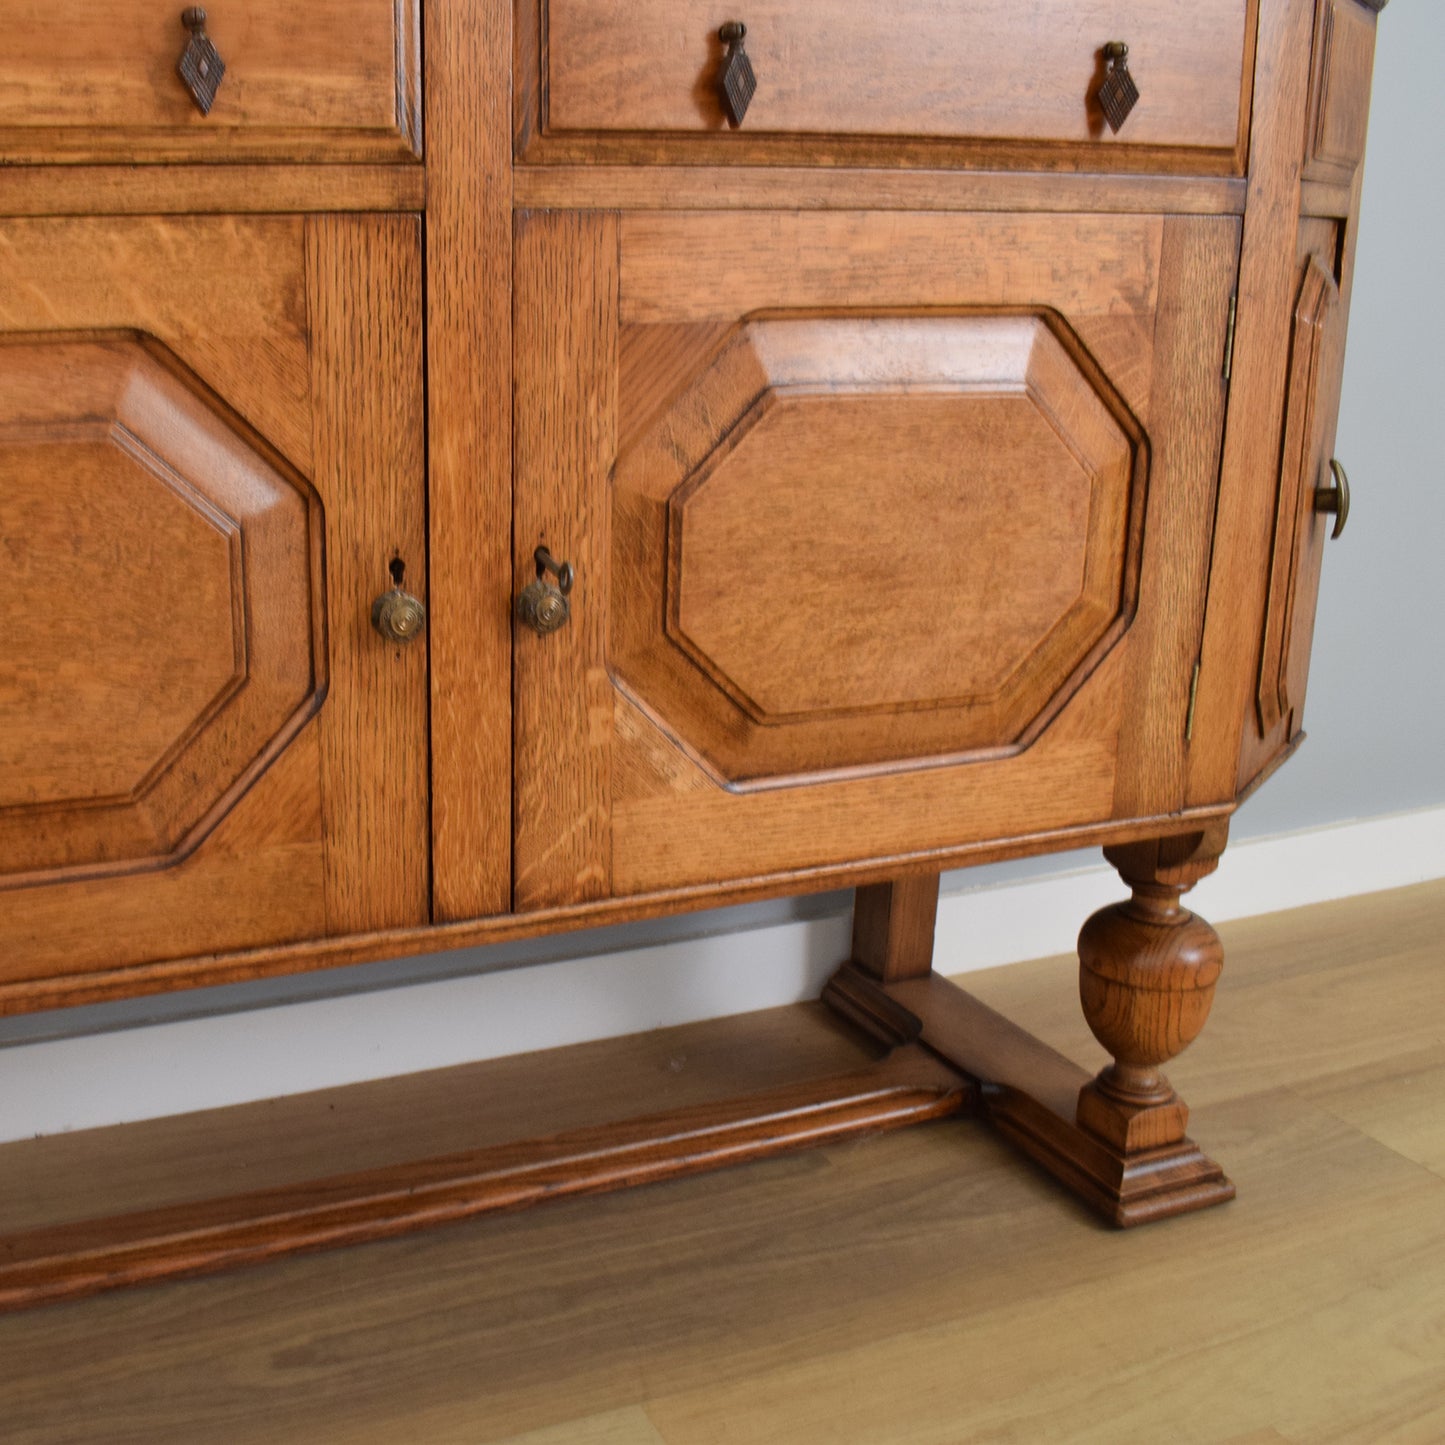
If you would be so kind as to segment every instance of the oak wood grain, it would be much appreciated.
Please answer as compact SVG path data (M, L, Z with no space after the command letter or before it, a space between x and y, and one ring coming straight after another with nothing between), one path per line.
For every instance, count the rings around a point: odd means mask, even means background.
M512 6L506 0L427 6L425 20L428 209L426 254L428 482L431 614L429 632L431 677L433 910L437 919L473 918L506 910L511 896L511 440L512 344L510 147L508 138L509 88L505 66L496 62L510 51Z
M330 931L342 932L425 923L430 917L427 660L424 641L388 646L371 626L372 600L396 585L427 601L420 227L413 217L326 217L308 222L307 253L312 325L313 411L318 486L329 501L330 696L321 720L322 782L327 824L327 914Z
M1302 736L1303 712L1318 596L1331 527L1328 516L1314 511L1315 489L1335 485L1327 467L1333 453L1341 390L1361 178L1357 172L1347 216L1341 220L1300 217L1296 261L1297 289L1292 317L1283 436L1275 476L1275 516L1271 535L1264 623L1259 638L1259 671L1254 711L1243 733L1238 774L1240 788L1252 788L1273 769L1274 761Z
M380 650L369 629L370 598L389 585L393 545L416 551L422 591L418 238L414 221L196 217L14 220L3 225L8 264L0 301L9 357L32 357L7 391L20 425L59 444L68 408L103 423L113 413L112 439L137 438L131 470L78 468L66 485L102 488L87 544L88 499L47 487L65 511L54 526L5 527L10 548L58 546L65 555L99 557L104 576L91 580L49 567L59 616L90 632L46 653L45 667L80 658L99 697L118 692L91 746L110 771L60 779L61 793L116 787L127 744L112 754L103 735L153 686L200 720L171 746L140 730L173 763L139 788L137 805L184 832L159 852L188 855L159 873L13 889L0 912L8 979L51 977L320 937L328 931L324 874L329 853L333 929L425 920L425 656L410 661L405 726L375 732L381 700L355 684ZM128 540L126 527L147 528L147 507L110 514L137 476L154 496L186 502L228 553L197 578L184 560L199 544L160 525ZM175 549L177 573L194 584L189 602L141 610L157 635L127 637L123 608L95 605L118 582L144 597L149 572L166 575L171 559L153 549ZM214 677L190 664L173 678L167 634L185 635L185 620L213 640L201 650L221 667ZM122 365L121 401L109 411L86 392L85 376L106 373L107 357ZM126 861L85 847L79 823L63 841L76 863ZM193 794L199 779L205 816L180 815L166 798ZM332 683L348 710L322 708L320 730L303 726ZM379 834L389 834L408 863L394 873ZM27 745L30 792L51 794ZM50 348L70 359L52 376L42 361ZM199 685L216 693L210 704L185 692ZM400 788L397 808L385 803L386 787ZM330 609L322 601L323 574L331 581ZM212 753L196 752L214 729ZM390 535L396 516L411 530Z
M576 571L570 621L560 631L542 637L517 624L514 707L516 720L514 905L518 910L605 897L612 891L611 685L604 660L609 601L606 465L615 452L617 223L607 214L545 213L519 216L516 244L517 351L516 474L513 592L536 580L535 549L544 545Z
M1373 10L1353 0L1317 0L1305 172L1306 179L1349 183L1364 154L1372 76L1377 18Z
M973 1089L937 1060L919 1048L840 1077L785 1086L767 1093L542 1138L336 1177L307 1180L301 1185L62 1225L0 1237L0 1311L80 1298L112 1288L213 1272L311 1249L388 1238L435 1225L576 1195L614 1190L819 1144L861 1132L871 1133L955 1114L973 1100Z
M851 960L862 971L884 983L928 974L932 969L939 880L937 873L920 873L857 889L855 896Z
M626 327L625 352L654 358L645 373L629 367L619 382L619 412L647 414L647 423L622 436L612 473L613 608L608 654L615 676L734 784L893 760L1016 750L1036 737L1123 626L1117 619L1135 588L1139 551L1129 521L1138 515L1145 463L1139 427L1061 320L1036 311L995 315L805 315L743 322L708 355L715 327ZM661 406L621 388L648 384L664 355L671 363Z
M759 160L929 165L918 137L972 137L933 163L1019 168L1052 164L1088 169L1134 162L1154 172L1235 166L1247 116L1255 6L1229 5L1162 24L1153 13L1044 5L975 7L964 19L925 0L891 11L886 25L865 9L846 6L791 13L767 0L753 11L748 49L761 83L743 127L728 133L718 95L722 56L717 19L696 6L630 8L624 17L610 0L552 0L519 8L516 127L519 155L559 160ZM1129 30L1164 87L1140 106L1119 138L1107 133L1093 95L1103 75L1102 33Z
M38 958L39 976L8 982L0 978L0 1012L11 1014L156 993L205 984L235 983L298 972L533 937L540 931L563 933L761 899L888 880L909 869L962 866L1150 837L1175 829L1191 832L1228 814L1226 809L1183 810L1178 815L1079 825L1001 836L999 829L982 840L919 848L905 840L894 853L863 860L817 863L719 883L715 880L602 901L430 926L325 938L318 923L304 943L264 943L251 949L208 942L188 956L134 966L112 966L104 952L83 959L72 975L63 966L71 942L64 938ZM165 923L138 901L136 905L164 938ZM296 825L301 802L293 798L286 821ZM49 917L68 917L63 909Z
M206 817L191 820L202 846L177 866L121 878L22 887L7 894L0 918L8 979L64 976L269 940L273 944L323 933L321 806L315 732L302 726L325 687L326 661L319 546L325 498L312 488L311 388L303 224L293 218L78 218L5 221L0 321L15 346L134 359L141 372L121 388L119 439L134 435L142 474L216 518L222 532L238 530L251 556L232 576L223 674L243 677L243 687L216 678L218 706L198 711L215 729L212 763L180 756L139 802L191 791L193 775L209 781ZM56 417L81 396L84 366L45 380L45 368L32 366L11 401L30 395L35 424L58 436ZM124 695L167 686L165 633L178 621L146 612L160 632L154 645L119 643L131 662L110 681ZM132 508L129 523L110 538L93 533L75 556L114 548L115 576L144 589L149 542L126 548L124 528L144 516ZM109 642L103 618L93 618L92 634L71 649L102 681ZM75 498L63 540L82 542L85 507ZM204 589L194 599L198 619L205 617ZM22 535L6 529L10 546L23 545Z
M5 401L0 433L8 482L0 518L18 616L33 619L0 662L0 689L9 701L0 735L0 869L12 886L160 866L190 854L317 709L326 688L325 618L316 545L321 521L318 495L168 354L129 335L81 341L61 336L0 346Z
M881 883L904 872L1094 839L1125 844L1219 818L1296 743L1316 584L1312 565L1269 568L1270 509L1282 423L1290 475L1299 451L1280 376L1283 325L1306 239L1348 293L1374 10L1342 0L1211 0L1129 37L1145 100L1117 142L1090 134L1101 39L1078 32L1136 9L984 2L965 24L920 0L880 18L845 6L787 14L771 0L748 18L764 81L752 129L722 135L710 95L716 23L695 6L561 0L516 6L497 0L427 12L429 171L405 164L420 139L418 6L372 0L353 15L353 61L390 24L385 66L332 77L353 102L334 123L319 91L301 112L127 121L104 108L135 103L137 75L99 95L64 87L67 65L104 76L141 32L98 54L130 10L121 0L39 82L41 102L82 107L72 125L0 124L7 159L80 161L1 178L0 199L41 216L109 209L107 218L5 223L15 332L145 330L176 354L327 508L331 644L310 643L317 679L337 665L330 705L223 819L200 863L147 888L22 901L0 1007L31 1007L629 917L844 879ZM432 695L433 909L455 926L426 930L426 786L415 750L370 727L377 704L425 745L424 654L410 653L406 687L383 685L357 603L374 551L404 569L425 545L417 489L366 480L418 472L422 319L415 221L293 217L289 211L361 208L365 196L382 206L426 204L431 522ZM870 312L907 399L860 398L856 371L805 378L816 392L768 432L686 388L758 313L792 308L835 330ZM1038 401L1091 482L1070 492L1014 419L918 398L937 376L899 362L902 333L984 309L1036 318L1062 345L1012 384ZM1119 1056L1190 1032L1177 987L1132 1013L1144 963L1186 964L1117 928L1090 962ZM562 531L586 581L562 640L517 639L514 687L509 594L531 577L531 546ZM1159 1099L1150 1131L1106 1097L1085 1125L1113 1146L1114 1201L1160 1169L1201 1198L1224 1186L1192 1155L1139 1166L1139 1146L1177 1143ZM969 574L943 609L961 645L907 653L908 541L920 534L924 564L964 554ZM747 737L811 711L832 727L852 708L902 736L893 753L801 745L749 770ZM855 569L897 600L851 614L777 537L877 544ZM948 490L942 456L958 437L1005 472L980 515L950 508L953 531L898 500ZM884 971L921 972L923 907L895 927L863 904L865 952ZM921 716L964 687L1005 694L1014 681L1023 714L977 733ZM647 613L689 674L671 690L631 673L618 638ZM1217 496L1222 396L1214 365L1243 213L1239 349ZM1063 1169L1079 1166L1069 1129L1022 1103L998 1117ZM227 935L221 885L273 878L282 854L295 868L263 924L249 895ZM627 475L627 438L662 429L687 475ZM1260 639L1288 694L1273 727L1248 729ZM629 486L666 517L651 553L619 541ZM792 632L774 626L765 586L784 572L814 600ZM217 654L214 566L175 578ZM687 714L689 690L729 695L750 722L703 728ZM1077 562L1099 614L1077 636L1061 623ZM335 8L269 21L271 0L252 16L273 48ZM1086 436L1114 427L1133 468L1097 467ZM239 25L232 101L263 95ZM57 21L24 11L15 55L32 80L35 36ZM195 910L168 942L142 911L159 900ZM1202 687L1193 747L1177 728L1195 660ZM1339 355L1333 349L1303 392L1329 411ZM94 166L89 159L241 161L235 180L220 166ZM297 44L277 62L316 89L315 52ZM402 828L397 877L375 882L393 822ZM97 922L110 905L127 941L105 954ZM26 495L36 500L45 466L24 442ZM804 475L815 490L791 510L768 511ZM692 437L666 419L680 398L699 413ZM304 550L319 578L322 535L314 517ZM733 478L696 471L731 446ZM111 490L105 466L85 464L79 484ZM170 530L132 519L134 531L177 547ZM326 160L313 190L295 160ZM369 108L390 74L389 118ZM187 209L289 213L179 217ZM64 527L29 529L55 551Z
M758 310L807 307L1016 306L1047 301L1065 315L1150 311L1156 302L1162 223L1158 217L1068 217L1048 223L1024 215L984 215L963 224L945 215L866 213L750 213L734 216L690 212L673 215L646 213L623 216L620 320L634 322L732 319ZM692 270L675 265L678 254L709 256L705 286Z
M0 290L0 328L21 333L135 331L158 339L304 475L312 463L308 318L302 268L304 222L296 217L92 217L0 220L0 242L5 258L4 286Z
M1329 258L1314 252L1306 258L1293 320L1282 449L1256 708L1260 732L1269 735L1301 700L1291 696L1288 660L1297 589L1303 589L1309 570L1318 578L1318 538L1310 538L1317 525L1312 503L1322 464L1318 433L1324 429L1316 420L1317 397L1324 382L1325 344L1340 297ZM1305 554L1313 540L1316 566L1310 570ZM1319 224L1331 244L1335 241L1335 227ZM1307 604L1298 610L1302 621L1312 615L1313 606Z
M981 1084L982 1111L1003 1136L1114 1225L1130 1227L1225 1203L1235 1196L1234 1186L1180 1129L1167 1139L1151 1139L1139 1148L1105 1136L1085 1118L1081 1103L1092 1085L1082 1070L948 980L936 975L899 981L882 989L886 997L919 1017L921 1042Z
M997 136L1026 140L1099 140L1108 134L1090 103L1099 53L1108 38L1129 37L1132 63L1147 97L1120 135L1122 142L1227 149L1237 140L1246 9L1232 0L1209 0L1163 19L1147 6L1087 1L1067 8L1040 2L1022 6L987 0L958 15L930 0L904 0L884 13L867 7L823 4L801 11L775 0L750 4L746 48L760 82L742 129L746 134L779 132ZM623 7L611 0L543 0L546 18L546 130L553 132L724 130L726 121L716 79L724 49L716 34L715 11L698 0L646 0Z
M1226 395L1223 361L1229 295L1235 283L1239 238L1238 225L1225 221L1171 219L1166 225L1161 256L1161 300L1154 333L1155 360L1150 435L1153 465L1169 490L1166 505L1156 490L1148 523L1135 629L1149 639L1135 651L1136 668L1130 690L1134 703L1124 716L1120 746L1132 762L1119 773L1115 799L1120 814L1138 810L1162 811L1183 805L1192 673L1199 654Z
M820 1004L803 1004L578 1044L546 1056L557 1068L555 1088L534 1088L538 1055L526 1053L244 1105L148 1121L132 1127L54 1134L16 1148L0 1145L0 1216L10 1228L27 1231L86 1219L102 1212L131 1214L240 1192L290 1189L316 1177L360 1174L383 1167L588 1130L643 1112L680 1112L750 1093L767 1093L857 1071L864 1062L857 1033ZM103 1201L83 1181L105 1178Z
M1101 665L1072 707L1027 752L1001 760L830 777L824 782L740 793L660 779L646 791L613 794L613 879L617 893L646 892L717 878L738 879L759 866L781 871L840 864L859 853L924 861L931 855L1017 829L1017 837L1107 818L1111 810L1117 760L1107 719L1118 712L1118 654Z
M233 164L222 166L177 163L163 166L67 165L0 167L0 213L21 216L221 213L236 214L358 211L421 210L426 201L426 172L413 165L363 165Z
M858 166L718 166L518 165L514 172L515 204L525 208L553 208L638 210L783 208L790 210L1001 211L1208 214L1243 212L1245 183L1242 179L1155 175L1035 174L983 169L932 169L925 163L908 170Z
M1029 826L1057 827L1090 788L1117 781L1120 685L1130 666L1149 684L1131 722L1126 768L1137 781L1119 810L1154 813L1181 805L1185 721L1198 627L1222 393L1222 357L1236 236L1229 221L1177 223L1178 258L1162 273L1163 218L1063 217L791 214L623 214L620 235L618 375L640 393L613 398L610 373L576 409L628 418L617 454L595 451L585 486L611 476L611 628L606 652L594 646L590 676L609 668L617 690L610 745L595 728L593 695L576 681L552 693L547 727L569 709L589 749L611 746L610 865L616 891L651 891L773 859L777 868L796 868L866 827L879 853L896 854L921 785L949 801L918 822L933 847L1017 802L1073 743L1096 746L1095 760L1034 796L1061 811ZM915 427L892 438L860 482L817 497L823 520L810 521L810 492L793 487L787 461L799 445L822 458L809 483L868 450L860 428L824 447L816 419L840 411L875 424L865 387L890 378L938 381L934 362L920 369L915 338L951 335L936 309L952 302L969 319L985 308L1053 307L1083 334L1066 355L1040 354L1029 382L1062 436L1137 425L1129 410L1171 412L1144 503L1142 447L1133 497L1111 510L1099 483L1087 515L1107 541L1097 573L1121 619L1135 614L1139 539L1155 570L1147 618L1112 656L1118 630L1064 656L1086 681L1029 694L1019 717L1034 720L1028 760L1011 769L1001 754L1020 722L973 734L933 697L902 691L890 707L844 715L871 685L929 650L889 644L883 669L849 664L850 650L886 635L889 599L912 575L896 567L888 584L875 560L849 570L871 580L879 600L863 622L827 601L828 526L850 517L840 535L888 538L880 553L909 555L908 534L951 536L946 527L908 527L908 512L869 489L911 445L934 457L950 451ZM984 693L1019 653L991 645L987 608L965 579L944 589L969 624L961 661L921 667L928 686L943 689L960 666ZM1028 523L1038 459L1018 465L983 536ZM763 414L780 384L809 388L801 438L764 436ZM875 343L856 376L842 342L813 349L841 371L808 370L806 336L862 327ZM914 780L878 774L880 748L945 764ZM807 308L799 320L746 321L752 308ZM547 747L532 762L552 770L552 792L571 763ZM1066 569L1061 546L1022 572L1057 575ZM706 258L704 287L672 262L680 253ZM1004 431L991 423L981 455L1010 456ZM799 592L774 626L773 584ZM1160 329L1155 313L1164 285L1179 314ZM1029 674L1042 687L1048 647L1032 649ZM980 750L966 778L951 771L970 746ZM1194 585L1177 589L1170 567L1193 567ZM890 308L934 307L933 311L889 321ZM787 542L822 534L816 567L807 546ZM968 349L939 345L953 367ZM527 412L545 427L553 404ZM802 664L817 642L825 660Z
M8 18L6 51L0 61L0 155L8 162L59 160L386 160L419 155L419 0L315 0L301 7L269 1L209 8L206 31L227 67L210 114L202 117L174 70L189 37L177 8L135 0L110 0L80 16L62 7L26 4Z
M37 885L6 891L0 911L0 976L22 996L41 978L50 997L64 997L72 986L87 987L93 975L113 972L117 992L127 992L125 980L154 961L217 954L240 947L267 947L326 935L323 822L319 786L320 757L314 725L302 730L256 785L237 800L208 834L203 848L175 868L68 883ZM205 974L191 967L193 980Z
M1296 287L1295 230L1300 208L1300 153L1307 109L1312 9L1286 0L1262 0L1248 198L1242 238L1235 347L1213 542L1209 588L1186 798L1192 804L1235 794L1240 786L1240 750L1258 671L1258 620L1262 615L1274 492L1259 480L1276 476L1284 394L1284 369L1278 361L1286 352Z

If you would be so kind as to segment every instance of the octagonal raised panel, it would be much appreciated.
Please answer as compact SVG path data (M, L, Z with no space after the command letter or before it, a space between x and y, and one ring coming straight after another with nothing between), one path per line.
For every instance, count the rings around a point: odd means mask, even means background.
M737 326L684 387L621 450L614 483L614 574L635 583L614 600L612 663L618 678L690 749L732 784L887 762L1005 751L1027 745L1125 628L1135 594L1146 450L1138 425L1059 318L1038 312L939 316L759 318Z
M207 833L314 709L322 692L323 620L317 552L320 514L314 494L159 347L136 337L22 341L0 345L0 531L9 621L0 674L0 876L10 886L85 873L128 871L177 860Z

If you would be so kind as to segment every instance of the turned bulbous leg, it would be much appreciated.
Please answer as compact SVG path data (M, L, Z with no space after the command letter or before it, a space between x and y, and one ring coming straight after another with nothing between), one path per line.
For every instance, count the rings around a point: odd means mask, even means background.
M1115 1060L1079 1095L1078 1123L1129 1152L1182 1140L1188 1113L1159 1068L1194 1041L1207 1019L1223 961L1222 944L1211 925L1180 905L1180 895L1216 866L1223 839L1203 834L1105 851L1133 891L1132 899L1101 909L1086 922L1079 938L1081 1003L1089 1027Z

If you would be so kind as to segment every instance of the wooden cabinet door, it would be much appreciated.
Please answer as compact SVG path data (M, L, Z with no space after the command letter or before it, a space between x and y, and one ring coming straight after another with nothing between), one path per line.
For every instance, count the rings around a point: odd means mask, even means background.
M1297 285L1290 333L1280 465L1275 496L1275 520L1269 560L1269 578L1252 723L1244 733L1239 782L1244 788L1300 733L1325 543L1335 521L1316 507L1316 496L1334 491L1331 463L1342 378L1347 313L1336 270L1342 254L1339 222L1310 218L1301 223L1297 259Z
M425 595L418 225L412 218L7 220L0 233L0 531L8 632L0 667L0 983L44 1001L44 980L235 949L427 920L426 647L387 645L370 625L372 599L394 585Z
M861 859L956 856L984 842L1180 808L1190 678L1197 653L1224 397L1222 362L1238 235L1233 219L987 215L530 213L517 219L516 589L536 580L539 545L575 571L568 623L545 637L519 624L516 663L516 903L525 908L772 875L796 878Z

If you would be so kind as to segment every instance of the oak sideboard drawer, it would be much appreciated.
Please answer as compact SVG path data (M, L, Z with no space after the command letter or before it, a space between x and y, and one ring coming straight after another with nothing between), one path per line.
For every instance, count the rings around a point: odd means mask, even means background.
M1246 86L1254 32L1255 0L1205 0L1165 7L1143 0L973 0L958 6L932 0L635 0L519 0L519 127L524 155L534 137L561 143L568 137L615 144L623 137L696 147L699 136L732 142L739 158L749 137L810 143L823 155L840 142L959 141L1040 149L1103 147L1181 153L1164 167L1188 169L1206 152L1237 159L1242 153ZM1115 131L1099 95L1112 69L1111 47L1127 46L1125 65L1139 95ZM736 49L745 52L754 83L741 116L724 92Z
M420 0L215 0L202 10L173 0L111 0L101 7L25 5L7 21L0 57L0 162L235 160L406 160L421 154ZM192 47L189 68L181 60Z

